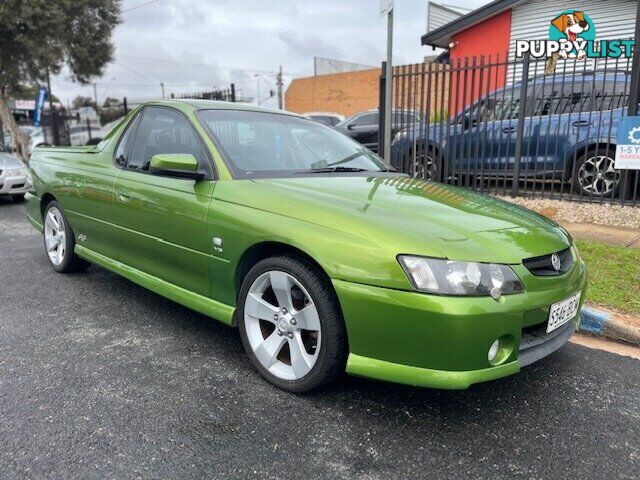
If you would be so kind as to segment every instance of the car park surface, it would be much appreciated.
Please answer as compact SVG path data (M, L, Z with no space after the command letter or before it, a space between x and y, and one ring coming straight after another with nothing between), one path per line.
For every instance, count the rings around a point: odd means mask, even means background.
M236 331L168 300L96 265L81 274L57 275L42 252L42 237L27 223L25 206L0 198L0 305L0 461L3 478L230 478L457 478L462 475L475 478L634 478L640 468L640 370L638 360L571 344L514 376L461 391L428 390L348 377L312 395L293 395L274 388L253 373Z

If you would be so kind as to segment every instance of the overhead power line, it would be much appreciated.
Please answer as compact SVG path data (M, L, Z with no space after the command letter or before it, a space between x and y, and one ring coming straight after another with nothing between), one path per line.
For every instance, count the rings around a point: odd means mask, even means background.
M135 10L150 4L155 3L159 0L150 0L145 2L123 10L121 10L121 13L124 13Z

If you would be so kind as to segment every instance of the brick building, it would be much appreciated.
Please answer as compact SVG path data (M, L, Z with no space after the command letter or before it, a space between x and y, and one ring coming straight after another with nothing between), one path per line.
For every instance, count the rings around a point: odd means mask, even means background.
M285 104L287 110L298 113L303 113L313 111L324 111L340 113L346 116L362 111L378 107L379 97L379 86L380 68L373 69L323 75L294 79L289 86L285 94Z

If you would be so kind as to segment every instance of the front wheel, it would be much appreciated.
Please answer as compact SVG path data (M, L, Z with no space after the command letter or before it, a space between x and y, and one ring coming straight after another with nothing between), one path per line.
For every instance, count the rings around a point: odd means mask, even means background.
M252 364L267 381L283 389L293 392L307 392L328 383L343 371L346 357L346 333L337 300L329 282L315 266L302 258L288 255L268 258L257 263L249 272L243 282L239 298L239 328L243 344Z
M75 243L75 239L74 234L61 208L56 201L52 201L47 205L44 215L44 224L43 233L45 250L51 265L56 272L63 273L67 273L81 271L85 270L90 264L77 256L74 251Z

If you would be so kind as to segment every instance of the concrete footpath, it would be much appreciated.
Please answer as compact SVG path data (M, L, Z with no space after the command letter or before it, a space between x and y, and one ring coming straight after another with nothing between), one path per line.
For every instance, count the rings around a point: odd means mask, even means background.
M586 223L568 223L562 222L563 225L575 239L584 240L589 240L636 249L640 249L640 230L631 228L621 227L615 227Z

